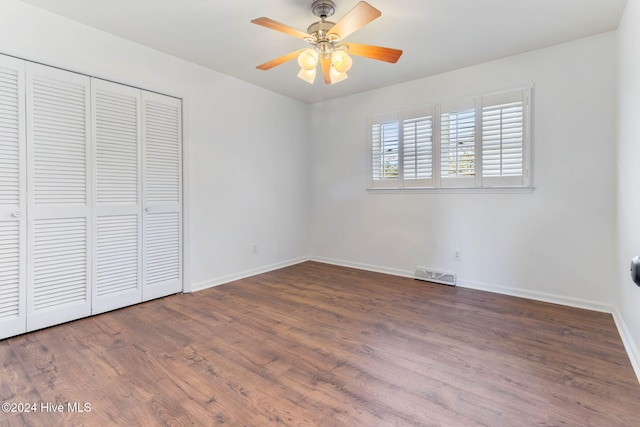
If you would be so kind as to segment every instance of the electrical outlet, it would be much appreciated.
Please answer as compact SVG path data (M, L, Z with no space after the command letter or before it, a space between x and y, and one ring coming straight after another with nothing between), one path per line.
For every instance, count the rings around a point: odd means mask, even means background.
M462 261L462 252L460 250L456 250L455 252L454 250L454 260L457 261Z
M258 244L253 244L252 247L252 253L258 253Z

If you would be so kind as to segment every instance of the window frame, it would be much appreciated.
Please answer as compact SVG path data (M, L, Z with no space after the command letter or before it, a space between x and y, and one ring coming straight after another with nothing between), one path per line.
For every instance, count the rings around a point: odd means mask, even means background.
M380 190L416 192L458 192L475 191L528 192L532 191L532 164L531 115L533 84L514 89L491 93L471 98L401 111L390 112L372 116L369 125L369 190ZM520 103L522 108L521 135L516 131L516 137L521 137L521 175L502 175L504 166L509 160L503 160L504 150L513 149L513 144L505 148L503 144L502 131L504 124L500 121L500 136L493 139L493 144L499 145L500 176L483 176L483 149L489 150L483 144L485 133L485 127L489 127L490 114L485 115L485 111L502 111L503 106ZM452 113L474 109L475 119L474 150L474 174L470 176L443 176L442 171L443 162L442 153L443 114ZM408 179L405 175L405 126L407 122L431 115L431 177L422 179ZM374 154L373 125L396 120L398 129L398 175L392 179L384 179L374 176L373 159ZM513 131L513 120L511 122L509 130ZM516 152L520 149L515 141ZM509 167L514 168L512 161Z

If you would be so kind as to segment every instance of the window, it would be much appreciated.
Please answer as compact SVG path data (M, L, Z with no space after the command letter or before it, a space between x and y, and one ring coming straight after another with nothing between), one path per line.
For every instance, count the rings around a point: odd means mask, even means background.
M434 121L432 109L425 109L404 115L407 117L403 120L402 145L402 171L403 183L405 187L428 187L433 186L433 178L434 174L433 163L433 127Z
M373 162L374 176L379 180L397 179L399 170L398 158L399 152L399 135L398 122L393 122L379 123L373 126L373 139L374 143Z
M473 187L475 183L476 169L476 113L472 102L470 107L456 108L447 108L441 105L440 124L440 185L448 187Z
M371 125L372 157L372 188L469 188L498 187L529 187L529 159L530 143L528 138L529 118L529 88L484 96L454 104L442 104L411 111L374 116Z
M524 185L524 178L526 173L525 136L526 132L525 103L523 99L516 99L506 96L483 97L482 108L482 175L484 183L496 183L496 185Z

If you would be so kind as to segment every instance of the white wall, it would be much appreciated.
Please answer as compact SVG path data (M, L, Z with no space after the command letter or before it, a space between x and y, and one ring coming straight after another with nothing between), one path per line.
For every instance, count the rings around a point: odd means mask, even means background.
M186 285L195 289L296 261L306 256L308 249L307 232L309 175L308 170L308 106L218 73L74 22L15 0L2 0L0 4L0 52L91 75L183 98L185 165L185 218L187 226L185 253ZM252 254L253 243L258 244L258 254Z
M616 33L609 33L488 63L312 106L312 190L311 256L315 259L363 268L410 275L417 266L457 272L460 285L609 311L616 301L613 267L615 204L615 134ZM368 119L371 114L403 109L512 88L534 82L533 138L534 142L534 192L530 194L381 194L368 192ZM463 261L453 261L453 250L462 250ZM362 61L353 67L367 65Z
M625 343L637 373L640 378L640 289L630 280L629 265L632 258L640 253L640 191L638 187L640 179L640 55L640 0L628 0L625 11L619 30L618 121L618 157L617 202L618 217L617 226L618 243L615 262L618 290L618 322L626 339Z

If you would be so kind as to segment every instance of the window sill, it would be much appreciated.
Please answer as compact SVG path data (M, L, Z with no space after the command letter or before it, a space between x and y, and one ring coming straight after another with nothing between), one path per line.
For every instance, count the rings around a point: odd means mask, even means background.
M458 187L406 188L367 188L367 192L374 194L404 194L447 193L465 193L469 194L474 193L499 194L525 194L532 193L536 187L528 186L524 186L522 187Z

